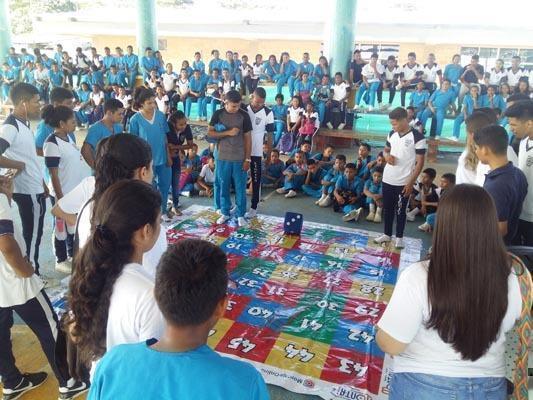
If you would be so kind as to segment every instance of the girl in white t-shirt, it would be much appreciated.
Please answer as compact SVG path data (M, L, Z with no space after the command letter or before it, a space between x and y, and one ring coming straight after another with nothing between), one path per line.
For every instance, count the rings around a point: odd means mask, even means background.
M43 148L45 164L50 174L51 195L58 200L75 187L86 177L90 175L90 171L75 143L68 134L76 129L76 121L74 113L70 107L47 105L42 109L42 116L46 124L54 128L54 132L46 139ZM56 268L63 272L69 272L71 268L66 257L73 257L73 239L75 226L67 224L60 218L55 219L54 245L56 260Z
M71 224L77 224L78 243L80 249L84 247L92 231L91 225L93 204L98 202L100 198L107 188L116 182L127 179L133 179L151 183L153 178L152 165L152 157L150 148L146 141L136 136L127 134L121 134L111 136L102 140L97 147L95 159L95 175L84 179L81 183L59 200L52 210L53 215L64 219ZM165 230L161 228L157 244L144 255L142 264L148 275L154 278L156 267L162 254L166 250L167 246Z
M449 191L439 204L439 214L434 234L432 251L429 260L416 263L408 267L402 272L386 309L378 323L377 342L383 351L394 356L392 368L394 372L390 384L389 400L408 399L424 400L466 398L475 390L477 398L503 400L507 398L507 382L505 378L505 333L513 328L522 311L522 296L517 274L530 274L509 256L499 233L496 210L490 195L481 188L473 185L457 185ZM479 234L482 230L483 236L481 241Z
M169 107L169 99L163 87L161 86L157 86L155 91L156 95L155 99L157 106L159 110L160 111L166 115L167 113L168 115Z
M114 184L106 190L96 204L93 217L95 228L85 246L77 256L69 289L69 303L71 319L71 334L75 339L81 359L86 362L96 361L102 357L105 352L120 344L135 343L152 338L159 338L164 328L164 322L154 297L154 283L144 270L141 264L143 255L153 247L159 237L161 212L161 196L150 184L137 180L123 180Z

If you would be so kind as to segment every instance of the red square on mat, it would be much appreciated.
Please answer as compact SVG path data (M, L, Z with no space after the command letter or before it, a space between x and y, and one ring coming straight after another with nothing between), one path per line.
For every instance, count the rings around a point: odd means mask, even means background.
M367 390L374 394L378 394L383 366L383 359L379 357L372 357L368 355L349 350L333 347L331 347L322 370L320 379L330 382Z
M251 298L249 297L236 294L230 294L228 298L228 303L226 311L224 317L232 320L236 320L240 315L248 303L250 302Z
M227 255L227 271L230 272L237 268L237 267L242 260L243 256L231 253Z
M298 305L299 301L305 293L306 289L293 285L276 281L268 280L270 281L265 282L261 289L256 293L256 297L285 305L294 307Z
M377 323L381 317L386 307L386 304L357 298L348 298L340 317L342 318L357 322L362 322L373 325Z
M235 322L216 346L215 350L224 353L232 354L236 356L258 362L264 362L272 349L273 348L279 334L267 328L260 329L243 323Z
M260 258L269 261L273 261L279 263L285 262L285 256L289 250L284 248L279 247L265 244L261 244L251 251L250 257Z
M228 237L235 231L236 231L237 227L228 225L227 224L224 224L220 225L215 225L210 232L209 235L213 235L221 237Z
M343 270L337 270L339 271L323 272L315 272L311 281L308 286L311 288L318 289L325 292L331 291L335 293L343 294L347 294L350 292L351 288L353 282L350 274Z

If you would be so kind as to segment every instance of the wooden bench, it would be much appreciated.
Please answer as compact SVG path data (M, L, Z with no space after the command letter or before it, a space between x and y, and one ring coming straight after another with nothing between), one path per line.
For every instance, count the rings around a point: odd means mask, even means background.
M385 143L386 137L385 135L362 133L351 130L320 129L313 139L315 150L322 151L327 145L331 145L337 148L352 148L359 145L362 141L379 141Z
M448 147L452 147L460 149L464 149L466 147L466 143L460 141L456 142L445 138L440 138L438 139L429 137L427 140L428 149L427 154L427 161L433 163L437 162L438 151L439 145L443 145Z

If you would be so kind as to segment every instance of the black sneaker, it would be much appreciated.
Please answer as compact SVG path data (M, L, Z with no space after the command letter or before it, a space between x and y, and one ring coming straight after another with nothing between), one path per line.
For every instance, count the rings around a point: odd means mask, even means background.
M35 373L27 373L22 375L22 381L14 388L3 388L3 400L12 400L19 399L23 394L36 388L43 384L46 380L49 375L45 372L39 372Z
M90 386L88 383L82 382L76 382L73 386L69 387L61 387L59 390L59 396L58 400L66 400L73 399L88 391Z

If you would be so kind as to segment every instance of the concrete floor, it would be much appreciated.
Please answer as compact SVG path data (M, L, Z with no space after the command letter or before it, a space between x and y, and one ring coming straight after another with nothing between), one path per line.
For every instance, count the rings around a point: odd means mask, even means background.
M320 208L314 204L314 199L301 195L293 199L287 199L267 188L263 193L262 200L259 207L259 213L282 217L288 211L294 211L304 214L304 220L341 226L352 227L378 232L382 231L384 225L367 222L363 217L359 223L347 223L342 221L342 214L333 212L332 208ZM48 281L51 288L55 287L66 275L55 271L55 264L52 241L52 218L49 212L51 206L49 202L48 205L40 254L40 262L42 273ZM424 221L420 217L416 222L408 223L404 236L422 239L424 248L422 257L431 244L431 235L418 231L416 227ZM271 397L275 400L288 400L319 399L315 396L299 395L278 387L270 386ZM431 166L437 169L439 175L448 172L455 172L455 166L457 158L457 154L446 153L437 164ZM182 197L181 204L184 209L193 204L212 206L212 199L196 197L190 198ZM356 149L338 149L338 153L345 154L349 160L354 160L356 153ZM76 134L79 146L83 142L86 132L82 130ZM53 385L57 385L54 378L47 381L47 385L52 385L50 393L54 392ZM201 150L208 145L205 141L199 139L198 143ZM36 393L36 397L26 395L25 399L44 399ZM39 367L30 362L27 366L29 371ZM36 344L35 351L41 353L39 348ZM372 152L377 154L378 150Z

